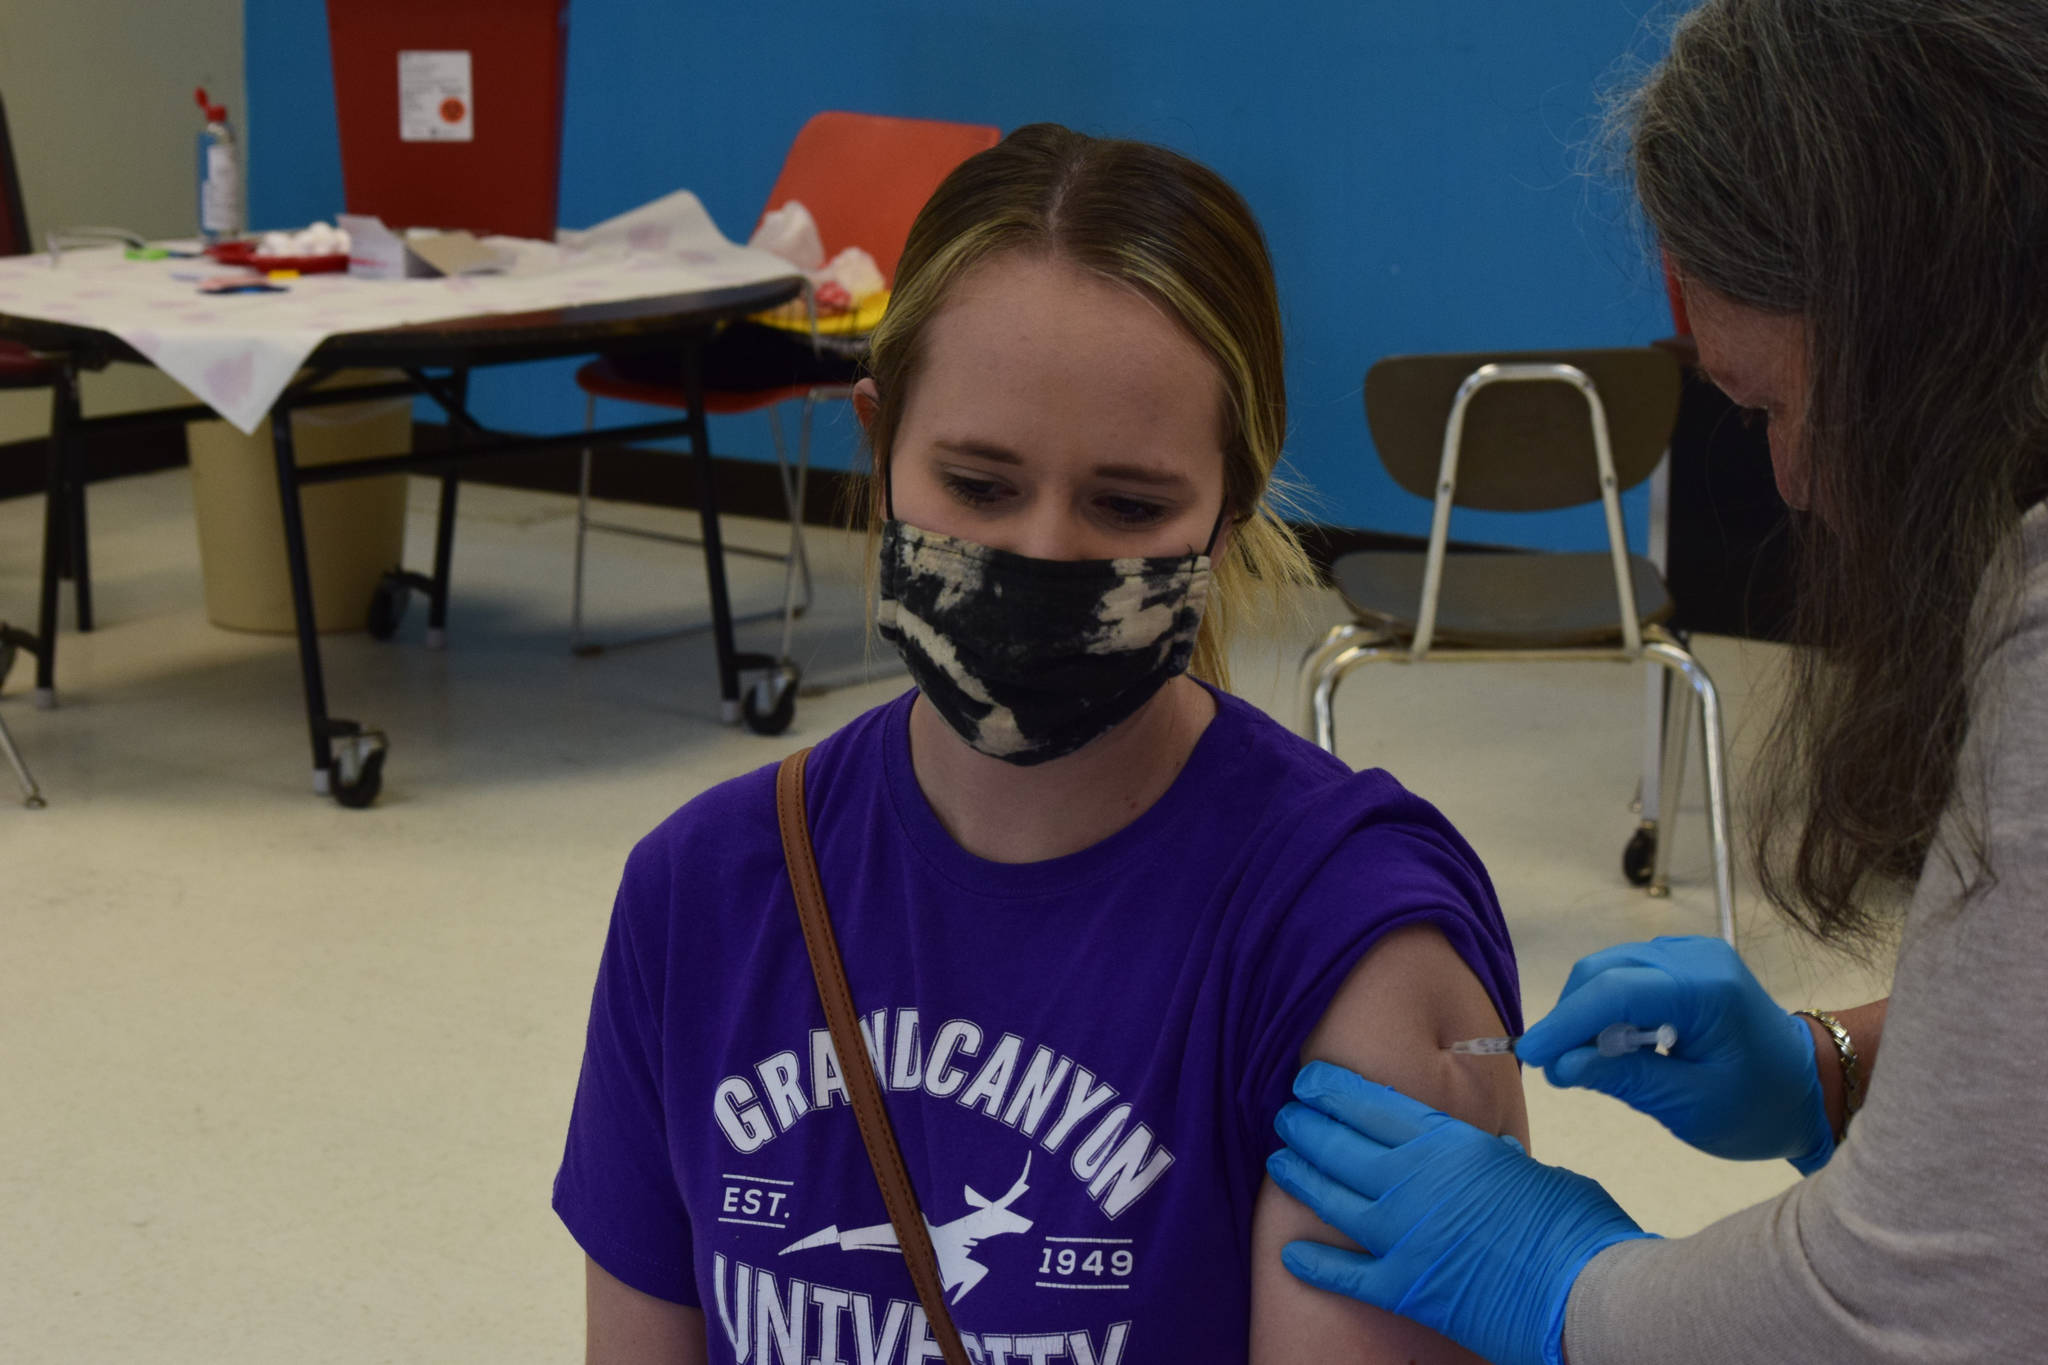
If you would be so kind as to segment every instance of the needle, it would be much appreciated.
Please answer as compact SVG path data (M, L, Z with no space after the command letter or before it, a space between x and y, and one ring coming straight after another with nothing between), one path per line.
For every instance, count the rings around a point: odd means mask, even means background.
M1676 1030L1671 1024L1663 1024L1654 1028L1637 1029L1623 1021L1603 1029L1596 1039L1596 1049L1602 1057L1613 1058L1644 1048L1652 1048L1667 1055L1677 1042ZM1490 1036L1455 1041L1443 1049L1459 1055L1495 1055L1508 1054L1514 1051L1515 1038L1507 1036Z

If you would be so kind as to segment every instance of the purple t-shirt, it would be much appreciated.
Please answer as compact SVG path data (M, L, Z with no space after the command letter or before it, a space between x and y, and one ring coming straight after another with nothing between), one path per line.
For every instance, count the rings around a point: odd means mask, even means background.
M1483 982L1509 1031L1522 1027L1512 947L1479 859L1436 810L1379 771L1356 774L1244 702L1218 692L1218 713L1167 793L1128 827L1084 851L1044 862L1000 865L964 852L940 826L911 771L908 694L858 719L816 747L806 777L812 838L857 1009L968 1353L988 1365L1228 1359L1248 1341L1252 1207L1303 1043L1351 968L1390 929L1436 925ZM628 1286L704 1310L711 1360L762 1365L902 1365L938 1359L862 1146L814 986L780 849L770 766L705 792L641 841L627 863L602 961L554 1208L590 1257Z

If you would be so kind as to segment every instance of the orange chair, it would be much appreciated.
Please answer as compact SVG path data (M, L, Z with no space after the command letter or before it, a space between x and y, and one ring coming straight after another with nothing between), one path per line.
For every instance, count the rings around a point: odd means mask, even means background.
M866 249L891 285L911 225L931 193L960 162L1000 141L1000 130L987 126L830 111L815 115L797 133L763 213L795 200L803 202L815 221L828 258L850 245ZM793 715L798 675L789 655L794 619L809 604L810 579L801 530L812 413L819 400L851 396L850 385L800 382L751 389L706 389L703 403L708 414L733 414L767 409L791 527L789 553L769 555L787 564L782 611L783 633L779 658L750 660L767 675L746 692L741 716L757 733L774 734L786 729ZM688 408L682 385L651 382L626 374L608 357L582 366L575 380L587 395L587 424L593 424L598 397L675 408ZM695 538L662 534L595 521L588 515L592 452L585 448L581 463L572 608L572 645L580 653L598 652L582 635L584 550L588 530L616 531L678 544L700 544ZM794 478L782 434L779 404L794 399L802 402Z

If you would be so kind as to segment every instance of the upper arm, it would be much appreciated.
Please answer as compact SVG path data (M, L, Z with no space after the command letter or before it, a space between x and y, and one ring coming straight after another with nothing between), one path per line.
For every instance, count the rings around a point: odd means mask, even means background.
M669 1093L676 1084L664 1062L680 1050L666 1042L667 942L671 915L669 861L644 841L627 866L600 960L560 1168L553 1189L553 1208L585 1253L595 1252L614 1277L643 1294L684 1304L694 1301L692 1222L679 1185L670 1139Z
M1511 1134L1528 1145L1528 1125L1518 1066L1512 1056L1468 1057L1442 1051L1454 1039L1502 1034L1504 1025L1480 981L1435 928L1416 927L1394 931L1373 948L1350 973L1302 1050L1302 1061L1325 1060L1347 1067L1490 1132ZM1268 1180L1263 1185L1254 1211L1251 1346L1254 1361L1365 1361L1450 1362L1477 1359L1431 1330L1376 1308L1316 1290L1295 1279L1279 1261L1285 1243L1303 1239L1353 1245Z
M621 1282L586 1256L586 1365L704 1365L709 1360L702 1311L648 1295Z

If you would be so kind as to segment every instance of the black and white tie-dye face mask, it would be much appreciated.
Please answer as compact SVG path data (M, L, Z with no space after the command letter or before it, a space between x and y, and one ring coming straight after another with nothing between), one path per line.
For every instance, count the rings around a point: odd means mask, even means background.
M1073 753L1132 715L1191 660L1209 588L1211 565L1209 555L1076 561L1040 560L926 531L889 519L882 533L877 627L882 637L897 646L925 700L977 751L1020 765L1036 764Z

